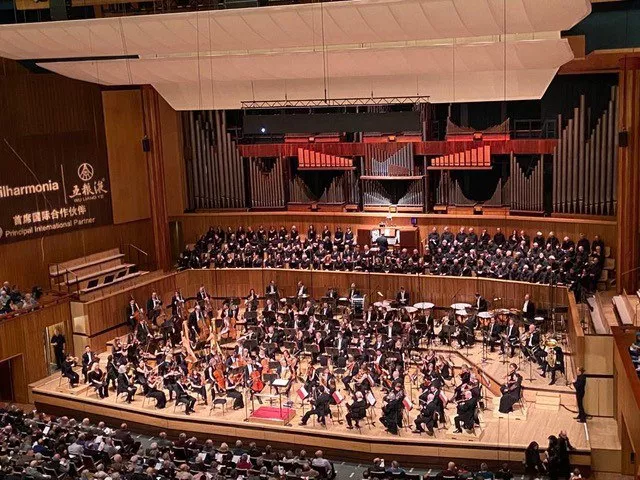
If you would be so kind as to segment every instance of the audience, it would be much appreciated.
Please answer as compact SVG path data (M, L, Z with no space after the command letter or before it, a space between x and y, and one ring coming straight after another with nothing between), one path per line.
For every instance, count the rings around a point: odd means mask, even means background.
M604 244L597 235L591 243L582 233L576 243L567 236L560 240L551 231L546 237L539 230L532 239L523 231L514 231L507 238L498 227L492 237L485 228L478 236L472 228L460 228L455 235L446 226L441 233L434 226L425 241L423 255L418 250L392 249L357 245L353 231L349 227L343 232L339 226L334 233L326 225L319 234L312 225L303 237L294 225L289 231L283 226L277 231L273 226L268 230L261 226L257 230L241 227L236 230L211 227L196 243L192 250L187 249L180 256L178 263L179 268L279 268L402 273L495 278L543 284L556 283L567 285L579 293L595 291L604 263Z
M20 313L33 310L39 306L38 299L41 294L41 291L38 287L34 288L32 293L28 293L22 294L15 286L11 286L9 282L5 281L0 289L0 315L12 313Z
M629 351L634 367L639 378L640 378L640 332L636 332L636 339L634 343L629 347Z
M0 478L18 479L27 477L46 480L67 478L89 480L284 480L317 478L328 479L339 478L332 462L325 458L322 450L317 450L311 459L303 449L296 457L291 449L283 454L276 452L268 445L262 450L252 441L246 448L241 440L236 441L233 450L224 442L217 449L210 438L201 444L197 438L181 434L175 442L169 440L165 432L161 432L156 440L143 449L124 422L116 431L106 427L103 422L93 425L87 418L80 422L66 417L48 417L36 410L26 413L14 406L0 406ZM570 469L568 451L569 442L564 431L557 437L549 436L549 446L542 459L537 443L533 441L525 451L524 468L531 479L546 475L551 479L558 477L582 480L579 470ZM483 461L475 474L464 467L458 468L454 462L449 462L446 469L436 475L443 480L473 479L478 480L512 480L514 476L506 463L494 474ZM387 468L383 459L376 457L363 474L363 478L376 479L401 478L410 474L394 459Z

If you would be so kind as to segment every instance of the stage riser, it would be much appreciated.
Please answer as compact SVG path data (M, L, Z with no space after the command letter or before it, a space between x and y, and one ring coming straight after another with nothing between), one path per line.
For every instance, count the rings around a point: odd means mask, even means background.
M417 436L404 429L399 436L376 437L367 435L367 428L363 427L361 438L337 433L332 435L330 422L327 430L319 427L305 435L286 427L272 427L250 423L215 419L189 419L179 411L174 414L172 405L161 412L152 408L144 413L137 412L124 403L115 408L109 403L100 403L93 400L92 396L78 400L57 395L32 392L34 402L38 409L50 414L73 416L80 418L88 417L93 421L105 421L107 425L116 427L125 421L133 431L154 436L165 430L172 438L183 432L203 440L208 439L231 441L238 439L249 442L254 441L260 445L269 444L278 449L306 449L308 453L320 448L330 457L367 464L380 455L387 459L397 459L404 465L427 467L440 466L448 459L454 459L460 464L476 469L481 461L497 466L507 461L515 471L521 471L524 448L515 448L483 444L479 442L440 443L436 440L428 441L426 435ZM572 465L578 466L584 471L591 467L591 455L588 451L571 454ZM505 428L522 428L516 421L505 424Z

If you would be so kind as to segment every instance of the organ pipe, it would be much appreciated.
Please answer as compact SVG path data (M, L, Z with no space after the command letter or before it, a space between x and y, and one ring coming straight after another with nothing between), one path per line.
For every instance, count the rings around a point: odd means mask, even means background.
M558 117L560 128L558 144L554 154L553 177L553 208L554 212L610 215L614 215L617 203L616 198L617 192L616 179L617 138L615 125L616 111L618 107L617 87L613 85L606 109L594 121L596 126L589 131L591 113L586 104L585 97L581 95L579 105L574 109L573 118L568 119L566 126L562 129L562 119Z

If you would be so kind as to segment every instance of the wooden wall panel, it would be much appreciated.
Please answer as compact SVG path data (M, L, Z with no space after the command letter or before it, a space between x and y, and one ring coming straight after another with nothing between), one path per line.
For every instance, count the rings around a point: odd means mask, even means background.
M141 141L144 135L142 112L142 97L139 89L102 91L102 98L109 166L114 223L118 224L150 218L149 196L149 187L146 163Z
M585 350L588 354L585 358L585 367L587 374L598 375L613 375L613 337L610 335L585 335Z
M121 248L124 244L132 243L148 253L153 259L153 240L150 231L151 226L149 220L140 221L117 225L91 228L29 240L11 244L0 246L0 277L18 285L25 290L30 290L33 285L49 286L48 265L88 255L113 248Z
M166 199L167 211L169 216L179 215L183 214L186 207L186 187L185 168L182 139L182 126L180 113L175 111L163 98L159 98L159 104L160 118L162 133L164 168L166 191Z
M14 384L16 400L21 403L28 403L28 384L49 375L45 354L44 333L45 328L60 323L65 323L67 332L71 332L69 301L64 301L33 312L0 322L0 362L21 354L24 371L21 375L15 376L13 381L23 379ZM67 348L72 351L72 339L68 335L67 342Z
M136 300L139 306L146 309L146 303L152 292L157 292L163 300L164 305L168 305L176 285L175 274L169 274L158 279L138 284L136 286L87 303L74 305L74 325L78 324L74 332L81 333L88 339L101 335L122 325L126 322L125 309L132 297ZM107 338L113 338L114 334ZM98 350L104 350L104 346Z
M551 230L560 239L566 235L577 240L579 233L584 233L591 239L597 234L604 240L605 244L614 248L616 237L616 222L609 219L540 218L493 215L448 215L426 214L394 214L393 223L398 226L411 226L411 219L416 217L421 239L426 238L429 231L435 225L441 234L444 227L449 226L454 233L462 226L474 228L478 236L483 228L487 228L492 235L497 227L501 227L506 236L510 235L513 229L524 230L532 238L540 229L546 237ZM212 226L232 227L245 226L257 227L262 224L267 228L272 225L278 227L283 225L288 229L295 224L301 232L305 233L310 223L314 224L317 230L321 230L323 225L328 225L333 232L338 225L344 229L350 225L355 232L358 227L371 228L386 220L386 214L370 213L352 213L334 212L328 213L302 212L241 212L229 213L200 213L172 216L171 220L181 220L183 228L184 241L191 244Z

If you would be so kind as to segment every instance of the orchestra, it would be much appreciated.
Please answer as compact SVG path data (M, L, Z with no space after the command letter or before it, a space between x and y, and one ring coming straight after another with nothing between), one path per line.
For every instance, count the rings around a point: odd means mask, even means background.
M88 346L82 358L82 371L100 398L107 398L109 385L131 402L140 388L144 397L154 399L156 409L165 408L168 401L183 404L187 415L193 413L198 399L207 406L217 398L230 398L234 410L245 408L245 399L261 399L264 390L281 397L286 405L293 405L291 398L299 397L311 404L299 423L304 426L313 415L322 426L332 407L342 401L341 389L351 395L351 402L345 402L347 428L359 428L370 407L379 403L380 421L389 434L397 434L407 423L416 424L413 433L433 435L437 425L447 422L447 409L454 408L456 413L451 416L456 431L471 431L478 422L478 410L484 403L482 373L465 365L454 372L451 360L436 348L472 348L477 340L491 353L499 346L502 356L519 354L519 363L529 361L539 367L541 375L550 374L552 384L558 372L564 373L564 352L556 340L542 334L535 322L529 323L524 311L500 309L490 310L488 302L477 293L473 304L454 303L440 316L436 307L426 302L409 305L411 294L401 287L394 299L370 303L365 311L358 313L352 307L354 299L362 298L356 284L351 284L346 298L334 287L317 303L301 281L288 298L270 281L262 298L252 288L244 299L213 299L202 284L194 297L186 298L176 289L169 306L172 315L165 315L158 295L154 292L147 303L154 315L141 316L133 298L127 307L127 318L134 314L135 329L124 338L115 339L103 371L98 357ZM501 389L499 412L510 413L522 394L522 379L516 363L511 363ZM66 359L63 374L75 385L79 377L73 370L75 359ZM419 408L414 419L404 417L416 395ZM238 333L234 323L241 319L245 330ZM164 318L160 324L147 318L155 316ZM528 295L523 302L526 308L533 304ZM228 343L234 344L233 349L220 347Z

